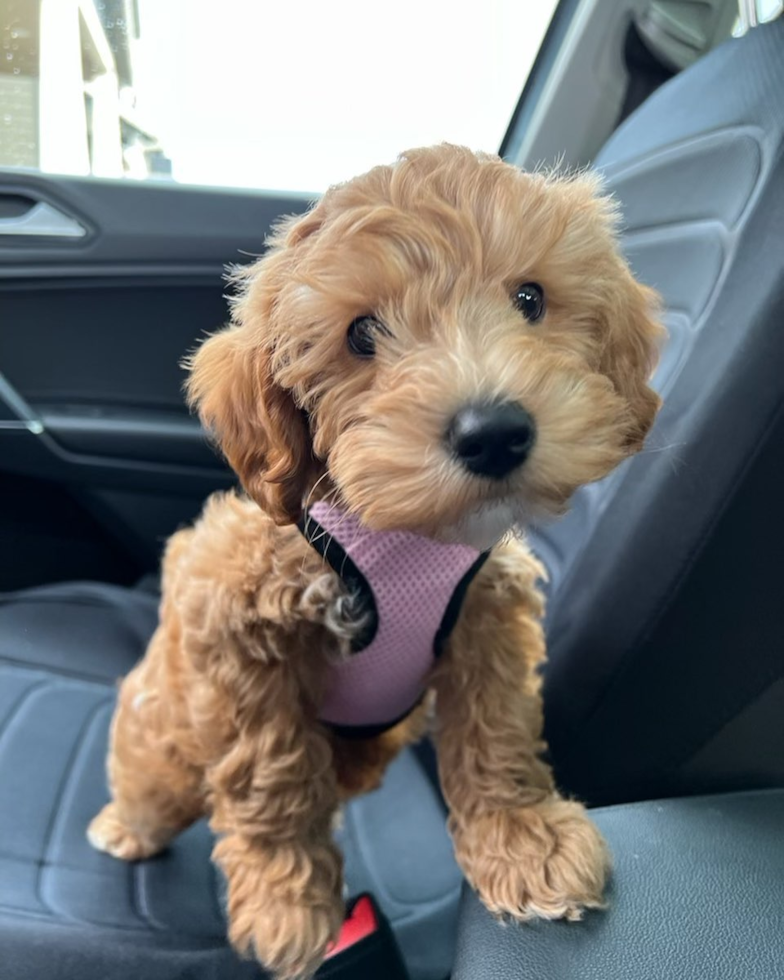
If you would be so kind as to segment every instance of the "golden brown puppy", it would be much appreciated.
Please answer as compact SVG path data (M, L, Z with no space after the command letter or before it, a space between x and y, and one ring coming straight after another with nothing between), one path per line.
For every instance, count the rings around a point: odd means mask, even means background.
M196 526L174 535L166 550L160 625L145 657L122 684L108 764L112 799L88 830L94 845L128 861L153 854L205 811L219 837L214 856L227 876L231 941L242 951L251 951L280 978L307 977L316 969L343 921L341 861L330 831L340 799L376 787L389 760L423 731L425 703L381 734L341 731L318 720L336 666L363 659L356 638L367 626L368 609L295 523L315 501L329 502L372 536L463 559L490 550L476 565L458 619L423 685L435 692L437 750L457 859L490 910L516 917L578 917L582 908L600 906L607 868L606 847L580 804L559 797L542 753L539 667L544 659L538 565L511 529L535 517L560 514L578 486L600 479L641 446L659 403L648 385L659 333L653 293L635 282L615 246L613 205L596 194L596 180L525 174L494 158L449 145L406 152L398 161L330 190L310 213L281 225L265 258L241 273L232 326L207 340L192 359L189 393L251 497L213 496Z

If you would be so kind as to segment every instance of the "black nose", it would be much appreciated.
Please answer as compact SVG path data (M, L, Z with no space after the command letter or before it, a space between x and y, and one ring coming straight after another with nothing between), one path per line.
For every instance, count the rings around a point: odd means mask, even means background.
M514 402L497 402L469 405L461 409L452 419L446 433L446 441L453 453L466 469L475 474L498 479L505 477L524 462L533 447L536 432L534 419L522 406Z

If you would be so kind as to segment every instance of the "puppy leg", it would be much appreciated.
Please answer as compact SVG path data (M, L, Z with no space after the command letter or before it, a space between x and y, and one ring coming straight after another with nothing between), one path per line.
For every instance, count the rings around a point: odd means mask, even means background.
M600 907L609 864L605 844L581 804L561 798L555 789L550 771L538 756L543 747L540 699L534 665L542 658L542 636L538 621L526 607L509 607L510 591L486 589L480 609L468 614L453 637L445 661L434 678L437 695L438 732L437 743L442 785L451 810L450 825L458 860L470 882L491 912L521 919L536 917L578 919L584 908Z
M257 720L248 719L230 752L208 772L213 808L212 828L221 836L213 855L228 879L229 938L240 952L251 952L279 978L311 977L340 929L344 915L342 895L342 860L332 838L332 822L339 801L329 737L302 707L298 684L288 663L267 664L254 687L263 710Z
M188 765L180 756L162 721L162 706L155 691L150 689L146 676L150 662L143 662L122 683L117 711L113 719L107 768L112 801L92 820L87 832L88 840L98 849L125 860L136 860L148 857L162 849L170 839L200 816L204 812L203 771ZM160 629L151 646L151 655L164 639Z
M380 786L387 768L394 758L407 746L421 739L427 729L427 705L420 705L408 717L391 729L374 738L348 739L332 735L333 756L340 800L345 801L353 797L373 791Z

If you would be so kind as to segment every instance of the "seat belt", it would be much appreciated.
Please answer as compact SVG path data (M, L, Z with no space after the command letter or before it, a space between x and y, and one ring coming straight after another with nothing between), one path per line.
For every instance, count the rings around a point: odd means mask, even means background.
M316 975L316 980L410 980L392 928L371 894L363 892L349 904L345 921L338 939Z

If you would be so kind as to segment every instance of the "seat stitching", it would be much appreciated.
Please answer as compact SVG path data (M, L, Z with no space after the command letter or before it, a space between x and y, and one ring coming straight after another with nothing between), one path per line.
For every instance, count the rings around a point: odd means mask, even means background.
M147 861L141 861L133 864L131 868L134 880L135 894L135 907L143 919L152 929L162 931L170 931L171 927L165 923L158 920L150 908L148 900L148 873L149 867ZM218 921L225 924L225 916L220 915ZM210 864L214 869L214 864L210 860Z
M43 679L32 684L24 690L16 701L12 705L8 713L0 726L0 741L1 743L11 724L27 701L41 688L49 686L49 680Z
M16 917L23 918L32 918L38 921L49 923L54 923L61 925L68 923L65 919L54 917L50 914L40 911L19 908L0 903L0 912L10 914ZM120 930L142 934L148 931L142 926L134 926L115 924L103 927L107 929ZM95 928L97 924L80 920L75 920L74 924L84 927L90 927Z
M118 924L112 924L104 925L91 922L77 920L72 923L62 919L54 919L33 910L20 909L0 902L0 912L18 919L31 919L58 927L79 927L86 931L99 929L105 932L123 932L135 935L149 934L149 930L141 926L134 926ZM197 932L191 933L175 930L169 930L168 935L176 940L182 940L182 944L167 946L163 948L174 950L179 948L189 950L206 951L226 949L228 944L225 938L221 940L216 937L215 941L203 942L201 935Z
M150 911L146 898L145 879L145 871L146 863L142 861L133 863L130 867L132 891L132 900L134 909L137 914L148 927L157 931L168 931L169 927L157 920Z
M107 678L103 679L98 675L66 669L60 667L45 665L15 658L0 652L0 663L32 672L52 674L68 678L76 679L102 687L113 686L116 680ZM134 665L130 663L129 670ZM47 683L43 681L39 683Z
M114 602L96 597L89 597L83 596L65 598L61 596L27 596L14 594L0 598L0 607L7 606L44 604L51 605L61 605L67 609L75 606L115 610L123 608L122 603Z
M719 144L722 149L731 141L724 138L741 136L756 144L761 156L766 135L762 126L754 123L735 123L704 131L690 136L682 137L664 145L650 148L635 156L605 164L599 164L599 168L608 183L618 184L626 181L631 177L645 176L651 164L658 166L674 161L681 162L683 158L678 156L679 151L708 148L713 153Z
M693 241L695 237L688 232L720 230L726 233L728 237L735 237L738 233L737 226L728 224L719 216L707 215L688 218L675 218L657 221L653 220L647 223L625 225L621 233L624 241L637 237L642 239L650 233L661 231L675 231L683 241ZM698 240L703 241L706 236L697 236Z
M95 878L106 878L112 876L112 872L105 873L98 870L91 869L86 872L84 868L78 864L63 861L56 864L53 863L48 866L55 866L61 870L70 871L80 873L86 873ZM14 853L0 848L0 862L8 862L28 866L31 864L39 864L41 859L29 857L20 857L18 853Z
M110 699L102 699L89 711L80 728L57 788L44 838L41 857L38 862L35 892L37 900L54 916L58 914L49 904L43 896L43 882L44 872L47 867L57 867L47 859L52 840L62 812L62 803L67 791L71 787L74 768L82 753L87 737L91 732L98 714L111 703Z

